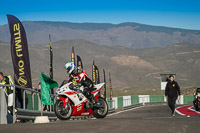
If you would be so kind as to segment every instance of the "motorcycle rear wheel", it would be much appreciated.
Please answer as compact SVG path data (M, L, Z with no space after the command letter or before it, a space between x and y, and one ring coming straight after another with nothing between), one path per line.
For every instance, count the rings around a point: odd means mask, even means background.
M106 101L101 97L99 97L97 101L97 104L100 104L104 107L102 108L95 108L94 111L94 115L93 113L94 117L95 117L99 119L99 118L103 118L106 117L107 113L108 115L108 106Z
M197 100L194 100L193 103L194 107L196 111L199 111L199 104Z
M72 114L72 109L71 104L67 103L65 107L62 105L64 104L62 100L57 100L54 106L55 111L55 115L61 120L66 120L70 119L70 118Z

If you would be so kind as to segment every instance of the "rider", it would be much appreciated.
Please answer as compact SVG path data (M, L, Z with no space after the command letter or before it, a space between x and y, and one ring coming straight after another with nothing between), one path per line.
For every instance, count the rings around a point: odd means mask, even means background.
M73 82L73 85L77 85L76 84L84 86L83 94L93 103L95 103L95 100L92 94L91 93L91 92L94 88L94 86L92 82L85 71L80 67L76 67L75 63L73 62L69 62L65 64L65 68L67 71L68 74L69 72L69 77L68 82Z
M200 87L199 85L196 89L196 92L194 94L194 98L196 99L198 94L200 93Z

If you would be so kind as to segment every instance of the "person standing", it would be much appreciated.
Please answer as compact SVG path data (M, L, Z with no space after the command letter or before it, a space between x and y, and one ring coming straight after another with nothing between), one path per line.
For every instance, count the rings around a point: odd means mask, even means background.
M176 101L178 97L179 95L180 97L180 88L177 82L175 80L174 82L174 77L175 76L171 75L169 76L169 80L166 86L165 91L165 95L167 99L168 103L168 105L170 108L172 112L172 116L175 116L175 107Z

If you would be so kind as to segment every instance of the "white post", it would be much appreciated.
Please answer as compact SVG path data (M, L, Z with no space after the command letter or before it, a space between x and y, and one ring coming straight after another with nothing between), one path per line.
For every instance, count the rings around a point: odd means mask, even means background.
M1 85L0 88L0 102L1 100L0 105L0 124L7 124L7 109L6 98L5 94L4 89Z
M15 111L16 105L15 101L16 87L14 85L13 90L13 123L15 123Z

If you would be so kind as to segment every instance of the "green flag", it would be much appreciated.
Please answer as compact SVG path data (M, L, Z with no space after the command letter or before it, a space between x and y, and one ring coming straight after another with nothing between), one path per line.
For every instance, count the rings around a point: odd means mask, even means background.
M58 86L58 83L47 76L45 74L41 73L40 75L41 81L41 103L45 105L52 105L54 104L52 100L50 98L49 90L55 88L59 87Z

